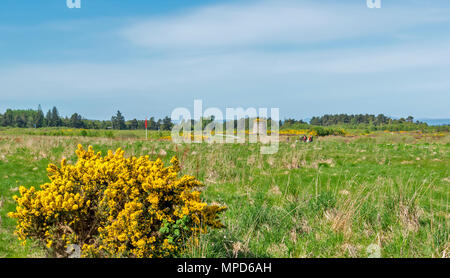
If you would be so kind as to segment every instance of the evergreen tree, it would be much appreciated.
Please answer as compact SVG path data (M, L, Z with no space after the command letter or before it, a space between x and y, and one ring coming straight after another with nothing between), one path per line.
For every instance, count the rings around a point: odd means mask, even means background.
M158 130L157 125L157 124L154 117L151 117L148 121L148 129L153 130Z
M161 130L171 130L173 126L173 124L170 117L166 116L162 121Z
M44 125L45 117L44 119L44 114L42 110L41 106L40 104L34 118L34 127L39 128L43 127Z
M139 126L137 119L134 119L130 121L130 129L136 130L137 128L138 130L138 124Z
M14 123L13 112L11 109L7 109L7 110L4 115L3 120L3 126L13 126Z
M57 127L62 125L62 122L57 109L56 107L53 107L52 112L51 119L52 117L52 122L53 126L56 126Z
M412 116L408 116L406 120L407 122L412 123L414 119L414 117Z
M52 119L52 111L50 110L48 110L47 114L46 112L45 121L45 125L49 127L53 126Z
M17 114L15 118L15 122L17 127L21 128L25 128L27 126L27 122L25 116L22 114Z
M117 111L117 114L111 118L111 122L112 122L113 129L117 129L122 130L126 128L125 122L125 118L124 117L120 111Z
M83 128L84 126L84 124L81 115L77 114L79 113L75 113L70 117L69 122L69 126L75 128Z

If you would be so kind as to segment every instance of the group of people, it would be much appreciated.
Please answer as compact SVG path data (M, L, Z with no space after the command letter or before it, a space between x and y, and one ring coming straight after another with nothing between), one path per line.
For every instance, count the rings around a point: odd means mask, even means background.
M302 142L309 143L313 142L313 137L311 134L308 138L305 134L303 137L300 137L300 141Z

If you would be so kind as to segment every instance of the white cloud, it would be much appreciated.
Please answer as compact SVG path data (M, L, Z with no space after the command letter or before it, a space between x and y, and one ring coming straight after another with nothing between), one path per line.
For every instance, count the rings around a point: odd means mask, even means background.
M217 47L236 47L260 45L268 45L301 44L351 38L362 36L370 36L392 34L401 29L425 22L434 22L438 20L448 20L448 11L444 9L437 11L433 9L421 9L398 6L375 10L366 8L365 1L346 3L336 3L312 1L265 1L247 4L240 4L218 5L200 8L187 13L142 20L121 30L120 34L129 41L139 46L157 49L175 49ZM447 17L441 17L445 13Z
M413 70L427 70L431 68L450 67L450 54L448 50L450 47L450 42L440 42L436 44L431 43L412 46L408 44L404 44L392 46L374 47L368 47L360 49L349 49L342 51L333 51L321 52L309 54L305 58L307 68L300 66L302 70L319 73L354 74L398 72L402 70L404 71ZM293 70L296 70L294 65Z
M411 72L416 75L431 70L448 69L450 65L449 43L441 43L440 45L428 44L412 47L405 45L387 48L354 49L327 51L295 52L238 52L204 55L196 57L181 57L161 58L138 62L100 64L94 63L40 64L23 65L0 69L0 84L2 84L2 97L24 97L37 90L42 96L81 94L87 97L93 94L99 96L118 93L135 94L146 92L182 92L190 88L204 88L208 86L224 87L234 82L236 86L243 86L253 82L269 82L282 84L282 79L291 78L294 83L298 80L304 80L309 76L369 76L373 74L389 74L394 73L402 77ZM215 91L214 87L210 87L211 93Z

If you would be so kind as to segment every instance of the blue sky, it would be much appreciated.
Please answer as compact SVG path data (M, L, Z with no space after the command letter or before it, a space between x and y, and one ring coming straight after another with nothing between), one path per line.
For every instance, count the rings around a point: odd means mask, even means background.
M0 10L0 111L10 108L36 108L40 103L45 111L56 104L62 115L71 115L75 111L90 119L106 119L120 109L127 118L164 117L177 107L193 107L194 99L202 99L204 107L218 107L224 111L226 107L280 107L281 118L306 118L327 113L381 113L398 117L412 115L418 118L450 118L450 2L445 0L382 0L382 9L368 9L365 0L319 1L308 0L270 1L175 0L165 1L82 0L82 9L68 9L64 0L2 0Z

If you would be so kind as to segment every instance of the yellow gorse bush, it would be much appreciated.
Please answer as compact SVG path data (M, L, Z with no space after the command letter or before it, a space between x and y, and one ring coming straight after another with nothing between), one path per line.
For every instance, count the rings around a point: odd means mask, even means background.
M83 257L166 257L179 255L190 241L196 238L197 234L207 232L207 227L216 228L224 227L218 217L225 207L207 204L201 201L199 188L203 185L192 176L179 177L180 166L176 157L172 158L170 167L165 167L161 160L151 161L148 156L124 158L124 152L120 148L114 153L110 150L104 158L100 152L96 154L91 146L86 152L80 144L76 152L78 159L75 165L68 164L64 158L59 168L51 163L47 169L50 182L41 185L40 189L20 187L20 197L13 196L17 203L16 211L8 215L18 220L15 233L24 242L31 237L44 244L57 256L67 256L65 250L71 243L81 246Z

